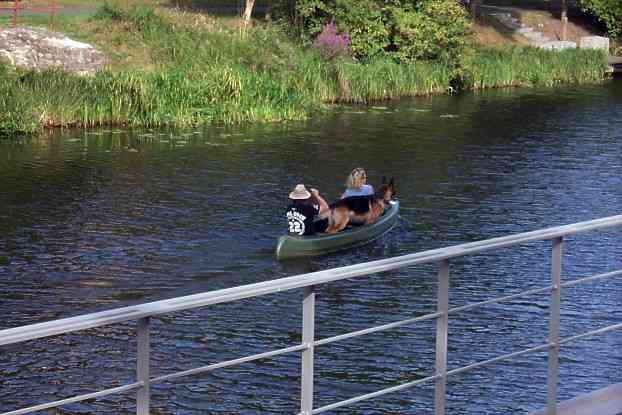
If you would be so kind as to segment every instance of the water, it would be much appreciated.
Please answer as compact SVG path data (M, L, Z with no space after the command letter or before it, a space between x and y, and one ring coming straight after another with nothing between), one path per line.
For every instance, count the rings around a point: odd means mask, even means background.
M122 306L234 286L621 213L622 191L622 82L599 86L550 90L494 91L476 95L395 101L368 107L335 107L331 113L308 122L181 131L63 131L34 139L0 142L0 328L7 328ZM4 411L132 382L135 359L135 325L124 324L0 348L0 410ZM154 376L292 345L300 340L302 292L296 291L154 318L152 334L152 371ZM379 241L338 254L282 263L274 259L275 238L286 229L282 212L289 192L298 181L316 187L330 199L337 198L349 170L364 165L374 185L384 176L395 177L402 208L399 226ZM316 353L316 407L431 375L434 367L435 323L431 321L319 347ZM298 413L300 354L293 354L152 386L154 414ZM434 311L436 302L436 266L426 265L321 286L317 299L317 337L322 338ZM454 315L450 320L448 365L450 369L547 342L548 298L535 296ZM448 387L448 414L522 414L543 407L546 394L546 353L536 353L450 377ZM550 244L542 242L460 259L451 264L450 305L457 306L549 284ZM565 399L621 381L622 335L616 331L563 346L560 363L560 399ZM622 321L622 282L613 279L564 290L562 302L562 338ZM621 268L622 239L619 230L569 237L565 244L563 279L568 280ZM433 414L433 385L424 385L354 405L335 413L388 414ZM120 414L134 410L132 393L64 407L61 414Z

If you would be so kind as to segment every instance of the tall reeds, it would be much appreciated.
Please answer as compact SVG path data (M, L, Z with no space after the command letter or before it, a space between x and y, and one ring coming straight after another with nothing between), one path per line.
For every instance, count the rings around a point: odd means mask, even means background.
M602 80L606 71L605 55L601 51L572 49L557 52L547 51L531 47L514 47L505 49L489 48L481 48L477 50L467 64L464 85L467 89L478 90L492 88L526 86L553 86L563 83L580 83L597 82Z

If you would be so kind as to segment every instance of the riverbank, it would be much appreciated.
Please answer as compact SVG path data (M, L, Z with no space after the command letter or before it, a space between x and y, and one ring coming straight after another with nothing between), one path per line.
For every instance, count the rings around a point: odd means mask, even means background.
M452 93L460 90L528 86L553 86L565 83L597 83L606 77L605 55L597 51L575 50L550 52L522 46L491 48L473 45L459 62L430 61L400 64L389 58L379 57L363 64L351 59L327 60L314 50L291 39L275 24L259 24L243 32L234 20L215 19L203 14L139 7L128 10L104 5L94 16L85 21L70 19L59 23L64 32L100 47L109 58L110 66L92 77L83 77L58 71L32 72L12 69L0 63L0 135L32 134L45 127L88 127L102 125L120 125L132 127L183 126L219 123L230 124L245 122L276 122L304 119L338 102L363 103L399 97Z

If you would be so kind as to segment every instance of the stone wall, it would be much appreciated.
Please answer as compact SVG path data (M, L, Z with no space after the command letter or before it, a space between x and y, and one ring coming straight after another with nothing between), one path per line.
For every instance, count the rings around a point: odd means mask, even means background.
M106 60L103 54L88 44L74 41L60 33L52 32L44 29L19 27L0 30L0 59L13 65L31 69L40 70L54 67L58 67L68 71L80 74L88 74L93 73L105 65Z

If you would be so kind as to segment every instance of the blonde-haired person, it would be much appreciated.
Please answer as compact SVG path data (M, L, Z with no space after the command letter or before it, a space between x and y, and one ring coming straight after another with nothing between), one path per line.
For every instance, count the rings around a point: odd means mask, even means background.
M371 185L367 184L367 175L365 170L361 167L357 167L350 173L346 181L346 189L341 198L343 199L345 198L359 196L374 196L374 190Z
M366 214L370 208L370 202L374 195L374 189L371 185L367 184L367 175L365 170L361 167L357 167L350 173L346 181L346 189L342 195L341 198L351 210L358 214Z

